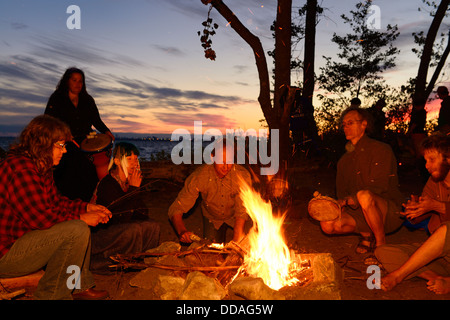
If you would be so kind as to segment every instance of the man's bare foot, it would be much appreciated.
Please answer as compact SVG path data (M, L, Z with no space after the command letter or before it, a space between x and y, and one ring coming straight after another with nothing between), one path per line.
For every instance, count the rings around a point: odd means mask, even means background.
M431 280L427 282L427 289L437 294L446 294L450 292L450 277L438 277L438 278Z
M401 282L401 280L396 276L394 272L386 275L385 277L381 278L381 289L385 291L389 291L393 289L397 284Z

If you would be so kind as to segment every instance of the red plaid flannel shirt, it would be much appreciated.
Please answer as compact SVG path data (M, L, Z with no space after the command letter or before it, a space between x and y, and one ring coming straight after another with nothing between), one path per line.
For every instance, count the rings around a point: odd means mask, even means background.
M81 214L86 212L87 203L77 200L73 201L59 194L55 186L51 172L46 176L39 175L35 164L28 158L24 156L9 156L0 163L0 258L7 253L9 249L17 239L30 231L47 229L58 223L69 220L79 219Z

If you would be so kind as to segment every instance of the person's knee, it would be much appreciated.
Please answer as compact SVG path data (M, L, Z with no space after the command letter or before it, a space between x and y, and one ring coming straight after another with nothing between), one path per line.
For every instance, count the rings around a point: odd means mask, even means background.
M440 225L436 231L442 232L443 236L445 237L447 236L448 228L447 226L450 225L450 223L445 223L441 225L441 227Z
M148 221L143 221L145 222L141 223L141 227L145 230L150 230L158 232L160 231L160 227L161 228L159 223L155 221L151 221L152 220Z
M374 206L375 206L375 201L374 196L372 192L368 190L361 190L357 192L356 196L359 203L362 209L365 210Z
M450 225L450 223L445 223L441 225L433 232L432 236L438 239L442 242L445 242L447 237L448 237L447 233L448 231L448 227L446 226Z
M141 225L138 223L128 223L127 226L127 228L124 228L122 232L122 238L131 240L139 238L139 239L142 238L143 234L143 231Z
M89 227L84 221L80 220L72 220L61 223L61 227L63 228L66 235L70 235L75 238L84 239L89 239L90 237L90 229Z

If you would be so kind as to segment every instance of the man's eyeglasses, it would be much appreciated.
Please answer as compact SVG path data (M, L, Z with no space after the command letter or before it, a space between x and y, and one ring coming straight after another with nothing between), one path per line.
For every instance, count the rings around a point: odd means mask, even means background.
M341 128L348 127L346 126L351 126L356 123L358 122L362 122L364 120L348 120L350 121L342 122L341 124Z
M57 143L57 141L54 145L62 150L66 149L66 143Z

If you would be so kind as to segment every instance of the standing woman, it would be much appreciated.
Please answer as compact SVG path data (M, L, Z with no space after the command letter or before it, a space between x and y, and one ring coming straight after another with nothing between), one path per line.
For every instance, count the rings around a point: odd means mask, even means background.
M101 119L95 101L86 91L85 76L83 71L77 68L68 68L59 82L55 91L50 97L46 108L45 113L64 121L69 127L74 140L67 143L67 153L55 171L54 175L56 184L61 193L72 199L80 199L89 202L98 180L94 164L87 158L85 153L80 148L81 143L92 131L92 125L99 131L108 135L114 141L114 136Z

